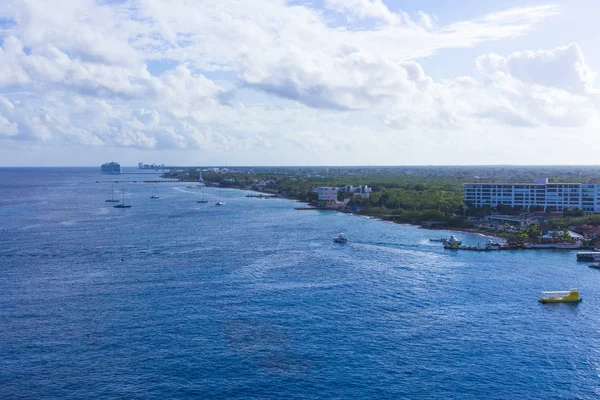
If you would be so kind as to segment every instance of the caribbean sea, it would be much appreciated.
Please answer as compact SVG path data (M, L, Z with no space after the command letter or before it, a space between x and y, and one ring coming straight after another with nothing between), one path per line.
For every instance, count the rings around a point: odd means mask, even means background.
M113 195L108 180L142 180L142 175L103 176L97 168L0 168L0 399L73 399L92 398L161 399L199 398L216 399L595 399L600 397L600 272L575 261L574 251L450 252L428 239L454 234L472 245L486 240L481 236L449 231L429 231L341 213L293 210L298 203L282 199L245 198L246 192L228 189L190 189L186 183L131 183L115 185L115 196L133 207L121 210L104 201ZM577 286L584 301L577 305L537 303L540 290L563 290ZM341 231L350 239L346 245L332 242ZM213 204L221 198L226 204L220 208ZM209 203L196 203L204 194ZM156 192L161 199L149 199Z

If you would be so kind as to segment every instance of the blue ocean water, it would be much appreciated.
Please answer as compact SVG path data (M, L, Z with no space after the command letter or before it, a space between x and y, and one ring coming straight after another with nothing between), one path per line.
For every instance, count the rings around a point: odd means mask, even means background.
M110 183L95 183L109 178L97 169L35 168L27 169L0 169L0 399L163 398L292 399L441 398L445 399L572 398L590 399L599 397L600 272L575 261L574 251L449 252L427 239L454 234L470 243L483 242L484 237L457 232L436 232L339 213L293 210L297 203L288 200L246 198L243 191L206 188L207 204L196 203L203 193L182 183L162 184L127 183L125 194L130 209L116 209L103 200L111 197ZM566 289L578 286L584 301L577 305L542 305L536 301L540 290ZM341 231L351 240L344 246L331 241ZM139 179L139 175L122 175L115 179ZM226 206L213 206L221 196ZM149 198L155 191L161 196L157 201Z

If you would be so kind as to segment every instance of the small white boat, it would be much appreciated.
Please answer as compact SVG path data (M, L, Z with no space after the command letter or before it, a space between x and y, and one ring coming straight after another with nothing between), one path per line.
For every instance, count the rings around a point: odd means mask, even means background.
M498 247L502 247L503 245L503 244L499 242L494 242L491 238L487 240L485 246L488 247L493 248Z
M339 237L334 238L334 242L339 243L347 243L348 240L347 239L343 233L341 233L337 236Z
M219 201L216 203L214 204L217 206L222 206L226 204L222 201L222 194L220 189L219 192Z
M153 199L157 199L161 198L156 194L154 194L149 198Z

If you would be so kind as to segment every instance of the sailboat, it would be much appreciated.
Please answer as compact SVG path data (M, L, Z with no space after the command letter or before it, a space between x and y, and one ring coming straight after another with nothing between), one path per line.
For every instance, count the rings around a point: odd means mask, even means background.
M159 199L160 197L157 192L156 187L155 189L155 193L151 195L150 199L151 198L152 199Z
M203 186L202 188L202 199L197 201L197 203L208 203L208 200L206 200L205 195L205 191Z
M214 204L217 206L221 206L226 204L222 201L222 196L221 189L219 189L219 201L216 203Z
M104 201L106 202L119 202L120 200L114 198L114 182L111 182L112 194L112 199L108 199Z
M124 185L122 190L123 196L123 202L124 203L113 206L115 208L131 208L131 205L125 205L125 192Z

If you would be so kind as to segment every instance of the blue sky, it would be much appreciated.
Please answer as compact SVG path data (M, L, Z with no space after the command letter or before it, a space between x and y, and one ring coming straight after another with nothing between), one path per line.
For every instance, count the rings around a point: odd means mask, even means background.
M600 70L600 58L596 45L600 39L594 0L497 1L385 0L324 0L302 1L266 0L173 1L155 0L96 1L92 0L3 0L0 19L0 165L96 165L113 159L129 166L141 161L171 164L286 165L513 164L595 164L600 119L596 71Z

